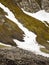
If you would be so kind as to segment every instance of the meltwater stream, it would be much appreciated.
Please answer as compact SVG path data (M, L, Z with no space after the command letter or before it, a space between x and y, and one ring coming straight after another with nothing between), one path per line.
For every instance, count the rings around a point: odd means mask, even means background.
M12 12L6 7L2 4L0 2L0 7L9 15L5 15L5 17L9 19L18 25L18 27L25 33L24 37L25 35L24 39L24 42L21 42L16 39L13 39L14 43L15 41L16 43L18 46L18 47L32 52L38 55L43 55L41 56L49 57L49 54L47 54L41 51L40 50L41 46L43 48L45 47L40 45L36 42L36 39L37 35L36 35L32 32L30 31L26 28L17 20Z

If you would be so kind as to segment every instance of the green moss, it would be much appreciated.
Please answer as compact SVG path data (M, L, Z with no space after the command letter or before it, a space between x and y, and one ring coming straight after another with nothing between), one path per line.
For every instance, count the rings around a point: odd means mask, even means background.
M43 48L39 49L43 52L49 53L49 49L48 51L46 48Z
M6 48L8 46L0 45L0 48Z
M45 46L48 51L49 49L49 43L46 41L49 40L49 26L48 28L45 24L38 20L32 17L27 15L24 13L23 12L15 3L13 0L0 0L0 2L10 9L14 14L17 19L27 28L31 31L35 33L37 36L36 40L37 40L38 43ZM39 0L39 2L40 2L40 1ZM12 25L13 25L13 24L12 23ZM18 33L19 33L19 32L18 31Z
M21 31L17 25L8 19L6 17L4 20L5 22L1 25L0 26L0 41L6 44L10 44L15 46L17 45L13 42L13 38L16 39L21 40L19 41L23 41L23 31Z

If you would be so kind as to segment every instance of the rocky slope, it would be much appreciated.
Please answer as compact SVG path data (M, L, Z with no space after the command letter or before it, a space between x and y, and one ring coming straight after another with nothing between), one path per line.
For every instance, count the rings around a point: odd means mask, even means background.
M42 23L42 21L40 21L23 13L23 11L20 9L20 7L17 5L17 3L15 3L15 1L13 0L11 1L11 0L5 0L5 1L4 0L0 0L1 3L4 4L6 7L8 7L14 14L17 20L18 19L20 23L21 22L26 28L33 32L38 36L36 37L37 42L42 45L45 46L44 50L42 49L44 52L49 53L48 49L49 50L49 42L46 41L49 40L49 27L46 26L44 23ZM5 20L4 25L1 25L1 27L0 26L1 30L0 30L0 34L2 34L0 35L0 41L6 44L11 44L11 45L15 45L15 42L13 42L13 40L12 39L18 39L19 41L23 41L23 34L24 34L23 31L20 30L19 27L15 23L12 23L13 22L5 17L4 17L4 20ZM5 16L5 14L4 11L0 9L1 11L0 12L3 14L4 13ZM8 3L10 3L8 4ZM7 23L9 23L7 24ZM3 13L2 13L3 12ZM35 24L36 23L36 24ZM8 32L7 31L8 31ZM14 44L13 44L14 43Z
M32 12L36 12L40 10L41 9L38 3L34 0L15 0L15 1L19 7L24 9L25 11Z
M12 11L17 19L24 25L25 27L28 28L30 31L34 32L35 34L37 34L37 38L36 39L39 44L44 45L46 47L46 49L48 49L49 50L49 43L46 41L49 40L49 27L45 26L45 24L40 21L36 19L34 17L31 17L23 13L23 11L17 6L17 4L15 4L15 2L13 1L11 2L11 0L8 0L8 1L6 0L6 1L0 0L1 3L2 3L6 6ZM8 5L8 2L9 2L9 5ZM26 22L26 21L28 21ZM10 2L11 2L11 3ZM12 6L11 6L12 5ZM35 24L36 23L36 24Z
M15 15L15 16L18 20L18 21L22 23L23 25L24 26L28 29L33 32L37 35L37 38L36 39L38 43L45 46L45 48L44 49L40 49L44 52L49 53L49 42L46 41L49 40L49 29L45 24L38 20L34 18L29 16L24 13L23 12L21 9L21 8L25 8L23 9L30 12L35 12L39 10L44 9L47 11L48 11L47 8L48 10L48 5L43 4L43 2L42 3L42 7L40 2L39 4L39 2L43 1L45 2L47 0L41 0L41 1L39 0L0 0L0 2L10 9ZM0 65L49 65L49 58L45 58L41 56L36 55L32 53L21 49L16 47L17 48L13 48L13 47L9 49L10 48L6 47L0 45ZM5 12L0 8L0 42L4 43L5 44L9 44L13 46L16 46L16 43L12 40L15 39L16 39L23 42L24 40L23 41L24 34L23 36L24 33L17 25L7 18L5 17L5 13L7 16L7 13Z
M31 12L36 12L42 9L43 9L48 12L49 12L49 0L15 0L15 4L16 2L18 6L22 8L26 11Z
M47 58L41 57L43 56L38 56L28 51L23 50L16 47L17 48L4 49L0 49L0 65L49 65L49 59Z
M42 0L42 9L45 9L45 11L49 12L49 0Z

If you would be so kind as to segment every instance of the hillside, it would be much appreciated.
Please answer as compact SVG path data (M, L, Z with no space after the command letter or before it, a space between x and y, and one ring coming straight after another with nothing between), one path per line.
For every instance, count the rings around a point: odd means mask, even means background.
M25 11L30 12L36 12L40 10L44 10L48 12L49 12L49 0L15 0L15 4L16 2L19 7L24 9Z
M23 35L24 33L20 30L18 26L10 20L5 17L5 13L6 14L0 7L0 42L7 44L9 44L13 45L13 43L14 43L14 47L16 44L15 44L12 39L12 38L19 39L17 40L23 41L22 38L23 40Z
M30 0L23 1L25 0L21 1L23 0L0 0L0 49L4 49L4 48L9 52L7 49L9 48L5 46L8 45L11 45L9 46L13 47L17 49L17 47L23 49L24 51L27 50L26 52L28 52L29 51L32 55L32 53L37 56L37 57L39 60L38 56L39 54L39 58L40 57L44 56L43 58L44 58L45 59L44 57L46 57L48 57L49 60L49 20L49 18L47 22L44 18L44 21L40 20L37 18L35 18L39 16L36 15L36 17L32 16L31 16L33 14L32 12L36 12L42 9L41 6L42 8L41 3L41 1L39 0L34 0L28 1ZM29 9L29 10L25 8L24 10L25 5L26 6L28 7L27 3L31 4L28 6L31 7L31 6L34 7L32 3L35 3L35 6L37 7L33 8ZM6 44L4 47L4 45L1 45L1 43ZM10 48L10 53L12 51L12 54L13 52ZM41 64L42 65L42 64L45 65L46 65L46 63L44 64L41 62ZM39 65L37 60L37 64L34 65ZM30 16L29 14L28 13L31 12L30 15L31 14ZM43 14L43 18L44 16L46 14ZM48 14L45 18L47 17L48 19ZM3 57L4 55L5 51L4 53L3 51ZM49 62L46 60L47 64ZM14 51L15 53L14 54L18 52L16 51L17 52ZM42 11L41 15L43 13ZM13 48L11 49L15 50ZM24 64L19 64L22 65ZM45 60L43 61L45 62ZM37 10L34 10L35 9ZM41 56L40 55L43 55ZM35 56L34 57L35 59Z

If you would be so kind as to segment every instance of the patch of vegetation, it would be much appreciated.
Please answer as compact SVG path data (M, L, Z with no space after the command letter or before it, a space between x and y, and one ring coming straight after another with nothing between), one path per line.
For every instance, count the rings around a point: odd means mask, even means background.
M0 8L0 17L3 13L3 15L7 15L7 13L2 10L4 9Z
M7 44L14 45L12 46L16 46L16 43L12 40L14 39L18 39L19 41L23 41L23 36L24 32L13 22L5 17L5 13L6 14L0 7L0 42Z
M44 52L49 53L49 50L45 48L41 48L40 50Z
M3 48L9 48L9 47L2 45L0 45L0 49Z
M38 43L45 46L48 51L49 49L49 43L46 41L49 40L49 26L48 28L45 24L38 20L32 17L27 15L24 13L23 12L15 3L13 0L0 0L0 2L10 9L14 14L17 19L27 28L31 31L35 33L37 36L36 40L37 40Z

